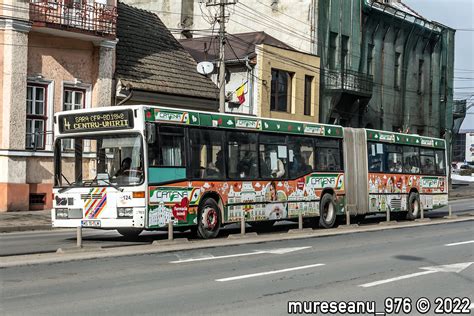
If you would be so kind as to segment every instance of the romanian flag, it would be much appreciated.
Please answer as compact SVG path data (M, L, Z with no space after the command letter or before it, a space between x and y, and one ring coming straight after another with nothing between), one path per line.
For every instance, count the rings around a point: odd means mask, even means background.
M241 86L236 89L236 95L240 104L243 104L245 101L245 87L246 83L243 83Z

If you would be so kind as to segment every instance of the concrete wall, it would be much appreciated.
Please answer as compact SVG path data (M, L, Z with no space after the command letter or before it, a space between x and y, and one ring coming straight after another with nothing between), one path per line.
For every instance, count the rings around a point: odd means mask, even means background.
M98 75L99 59L99 48L95 46L91 42L68 38L60 37L53 37L46 34L30 32L29 37L28 64L28 77L30 78L41 73L43 81L49 81L54 85L53 94L54 112L62 111L63 89L65 85L76 86L80 88L89 88L91 95L90 104L97 104L97 92L95 88ZM75 84L77 78L81 83Z
M257 45L257 64L259 66L258 79L258 93L259 115L265 117L313 122L319 122L319 65L319 57L312 55L282 49L267 45ZM283 70L294 73L292 81L292 96L291 105L287 112L270 111L271 84L271 72L272 68ZM304 91L305 75L314 77L312 88L311 115L304 115Z
M290 0L268 1L239 0L236 5L228 5L225 10L230 17L226 25L226 31L231 34L249 32L262 31L276 38L301 51L316 53L316 32L317 0ZM156 13L167 27L176 31L172 33L178 38L183 38L179 31L183 29L200 30L204 29L209 31L193 32L194 37L198 37L211 34L212 18L218 10L218 6L207 6L200 1L188 0L124 0L125 3ZM215 32L220 27L216 23Z

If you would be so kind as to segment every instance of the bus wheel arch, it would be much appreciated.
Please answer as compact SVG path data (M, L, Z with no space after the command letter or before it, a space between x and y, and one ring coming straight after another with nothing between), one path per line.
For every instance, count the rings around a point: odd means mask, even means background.
M421 208L420 198L418 190L412 188L409 193L407 203L407 213L406 217L408 220L412 220L418 218L420 214Z
M223 203L218 194L214 192L209 192L202 196L201 201L199 204L197 220L197 227L196 232L199 237L205 239L211 238L215 238L218 234L223 222L223 216L222 209Z
M331 228L335 225L337 217L336 214L335 191L331 189L324 189L321 194L320 207L319 226L325 228Z

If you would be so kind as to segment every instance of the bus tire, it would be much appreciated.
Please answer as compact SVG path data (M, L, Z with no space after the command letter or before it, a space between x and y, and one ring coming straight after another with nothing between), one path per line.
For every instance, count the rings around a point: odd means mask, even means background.
M118 233L125 237L130 238L134 238L138 237L143 230L144 229L130 228L121 228L117 229Z
M408 200L407 211L407 213L406 218L409 220L413 220L419 217L420 213L420 201L419 194L415 192L410 193Z
M217 203L213 198L206 198L202 203L200 207L198 212L197 233L198 237L205 239L214 238L218 235L221 225L221 213Z
M333 195L328 193L325 193L321 199L320 204L320 209L319 226L325 228L332 228L335 224L337 216L336 215L336 207L334 201Z

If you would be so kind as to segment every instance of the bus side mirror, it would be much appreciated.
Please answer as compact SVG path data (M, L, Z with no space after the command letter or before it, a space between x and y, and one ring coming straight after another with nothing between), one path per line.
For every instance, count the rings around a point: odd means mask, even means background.
M155 142L156 138L156 125L151 123L146 123L145 133L146 135L146 140L148 144L151 144Z

